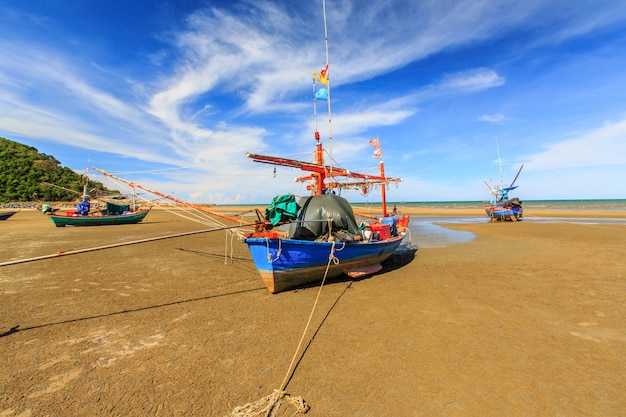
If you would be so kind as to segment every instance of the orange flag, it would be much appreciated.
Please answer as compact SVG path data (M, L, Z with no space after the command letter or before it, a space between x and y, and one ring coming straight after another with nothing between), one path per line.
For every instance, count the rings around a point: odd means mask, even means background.
M327 75L328 69L328 64L319 72L315 72L312 74L316 81L324 85L328 86L328 73Z

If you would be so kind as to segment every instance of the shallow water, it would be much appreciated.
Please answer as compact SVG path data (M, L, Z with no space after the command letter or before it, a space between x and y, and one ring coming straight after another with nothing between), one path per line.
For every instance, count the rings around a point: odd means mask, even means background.
M419 247L431 247L451 245L469 242L477 237L472 232L453 230L445 227L446 224L460 224L487 223L491 220L487 217L439 216L412 216L409 223L410 235L406 239L404 244L416 245ZM525 218L521 221L528 222L548 223L563 222L582 224L626 224L626 219L616 218L574 218L544 217L533 217L529 218ZM289 226L284 226L276 229L287 231ZM237 213L226 213L234 216Z
M409 228L411 232L410 238L412 243L422 247L429 247L450 245L468 242L473 240L476 236L472 232L453 230L445 227L446 224L488 223L490 218L474 217L438 216L420 216L418 217L412 217L409 223ZM581 218L533 217L521 220L525 222L546 223L559 223L563 222L581 224L626 224L626 219L616 218Z
M447 220L440 217L421 217L417 219L412 219L409 223L410 235L409 237L412 244L416 244L420 247L427 247L442 246L468 242L472 240L476 237L473 233L465 231L459 231L446 228L435 223L444 223L440 220ZM447 222L450 223L461 223L468 218L458 218L456 222Z
M527 200L521 198L524 207L528 209L581 210L620 211L626 210L626 199L614 199L570 200ZM388 207L396 205L400 211L403 207L410 208L456 209L481 209L486 201L445 201L443 202L404 202L388 203ZM359 206L358 202L355 206Z

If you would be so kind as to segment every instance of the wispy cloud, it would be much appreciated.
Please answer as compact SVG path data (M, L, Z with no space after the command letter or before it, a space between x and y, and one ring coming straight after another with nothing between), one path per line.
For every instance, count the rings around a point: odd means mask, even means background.
M492 70L487 68L478 68L446 76L440 83L439 87L443 89L448 89L466 91L475 91L504 85L505 79Z
M503 114L501 113L494 113L496 114L482 115L477 117L477 120L497 124L509 120L509 118Z
M235 172L229 187L251 195L257 192L248 179L256 173L245 158L245 151L285 153L309 148L312 127L310 73L325 65L321 8L312 3L241 0L199 9L150 36L160 41L158 48L138 50L135 55L117 56L116 44L95 44L93 35L82 38L73 25L63 26L61 14L54 17L0 5L0 22L10 29L0 34L0 132L54 143L105 151L128 160L182 167L195 167L192 174L169 176L193 195L222 199L232 198L224 184L211 182L224 171ZM562 67L547 67L543 53L532 62L524 55L539 45L557 45L592 34L618 29L626 22L626 4L532 0L504 5L498 0L484 0L455 4L433 1L374 0L365 2L346 0L333 3L328 12L332 91L352 90L352 96L336 95L333 102L333 132L336 154L355 160L370 153L366 140L378 130L394 131L395 136L381 139L387 141L386 156L392 152L391 144L413 155L428 154L427 146L438 146L453 154L441 137L463 138L466 149L474 148L467 127L471 123L483 129L509 128L523 118L517 110L532 104L534 92L500 98L511 89L542 88L522 78L506 60L529 65L529 73L539 74L555 70L553 81L558 80ZM553 143L536 153L539 140L524 132L528 170L536 170L624 163L624 121L617 121L566 140L557 132ZM446 108L441 102L481 97L492 100L489 105ZM595 68L580 60L596 58L586 53L579 60L574 52L569 68ZM68 52L68 39L81 40L81 54ZM434 144L415 143L416 133L437 138ZM423 62L428 67L428 76L408 70ZM40 34L64 32L63 43ZM557 96L560 102L568 102L568 83ZM165 189L175 186L166 180L159 180ZM19 30L11 31L11 23L19 22ZM599 125L596 120L587 120L585 126ZM485 133L479 130L472 135L483 138ZM580 89L580 98L591 90ZM419 119L428 111L430 120Z
M550 144L541 152L528 156L525 166L529 170L554 170L568 168L582 168L587 167L626 164L626 119L614 123L610 122L593 130L586 132L575 138Z

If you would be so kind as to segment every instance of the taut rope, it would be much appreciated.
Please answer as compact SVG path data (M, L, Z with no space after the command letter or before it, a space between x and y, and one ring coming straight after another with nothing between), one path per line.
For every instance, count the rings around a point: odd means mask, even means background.
M229 417L253 417L260 416L271 417L276 416L282 402L286 402L294 406L296 409L295 413L306 413L310 408L302 398L290 396L285 390L288 381L295 371L294 365L298 358L299 353L310 325L329 271L331 264L338 264L339 260L335 255L336 242L333 241L331 247L328 260L323 278L310 314L297 347L287 371L279 389L275 389L273 393L254 402L246 404L242 406L237 406L232 412Z

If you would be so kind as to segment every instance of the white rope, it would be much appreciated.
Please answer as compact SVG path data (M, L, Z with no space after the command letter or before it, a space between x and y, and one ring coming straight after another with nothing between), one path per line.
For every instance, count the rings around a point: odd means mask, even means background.
M271 394L256 401L245 405L236 407L230 415L230 417L253 417L265 415L267 417L272 417L276 416L282 402L287 402L293 405L296 409L295 414L300 413L305 414L310 408L301 397L293 397L286 393L285 389L289 379L295 370L294 366L316 309L321 293L326 281L331 263L335 265L339 263L339 259L335 255L336 242L333 241L331 247L328 260L323 278L320 286L312 309L297 347L285 376L280 386L280 389L276 390ZM346 246L344 242L342 249Z
M186 232L163 236L148 238L132 241L112 244L95 247L66 251L61 251L54 254L45 255L29 258L3 262L0 262L0 267L36 261L53 258L78 254L95 251L131 245L155 241L186 236L197 234L217 231L226 229L240 227L238 226L225 226L227 227L222 227Z
M230 255L231 263L233 260L234 248L233 239L234 241L235 237L239 237L237 234L241 232L235 232L231 231L231 235L230 246L231 248ZM235 230L237 230L236 228Z
M266 244L267 256L268 263L272 263L278 260L280 257L282 253L282 239L277 237L278 241L278 249L276 254L276 258L272 259L271 252L270 254L269 241L271 239L266 237L265 240Z

